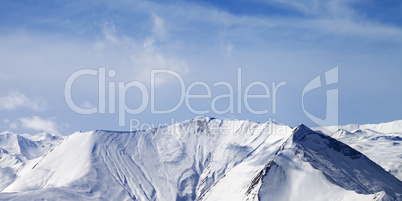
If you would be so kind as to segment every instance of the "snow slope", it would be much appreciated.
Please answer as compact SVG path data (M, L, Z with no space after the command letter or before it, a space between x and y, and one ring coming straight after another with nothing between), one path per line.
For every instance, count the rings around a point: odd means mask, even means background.
M222 120L204 117L197 118L169 126L133 132L95 131L82 133L78 131L54 145L39 157L23 160L14 172L15 176L6 185L0 194L0 199L27 200L40 199L75 200L268 200L300 200L304 196L313 196L308 200L347 200L400 199L402 183L375 163L360 153L333 138L314 132L303 126L299 126L297 131L287 126L270 123L257 123L246 121L236 121ZM30 142L43 142L50 137L34 137ZM14 146L9 145L8 149L12 150ZM294 197L282 197L290 194Z
M46 133L40 133L33 136L21 135L16 134L8 132L0 133L0 190L2 190L10 184L16 179L16 175L19 170L29 161L37 158L43 155L58 143L62 140L62 137L57 135L53 135Z
M91 150L87 148L93 147L93 140L91 139L92 135L85 133L76 133L69 137L56 147L52 149L37 160L33 160L26 163L25 167L18 172L18 178L11 184L4 189L3 192L20 192L45 188L52 187L68 186L69 184L87 174L91 166L90 157Z
M246 193L241 192L237 197L241 200L329 200L373 200L377 198L385 200L402 200L402 182L397 179L359 152L353 149L345 144L323 134L317 133L302 125L295 129L295 133L289 138L259 172L252 177L244 180L242 184L246 187ZM239 165L226 175L227 176L217 183L208 194L204 196L205 200L232 200L232 183L235 183L238 179L239 172L247 171L247 168ZM249 167L253 167L254 163L250 163ZM231 192L226 194L227 189Z
M378 124L358 125L354 124L336 127L314 128L314 129L322 132L347 144L357 150L361 152L380 165L386 170L388 171L402 181L402 120Z
M317 133L302 125L297 130L291 139L266 170L267 174L262 178L261 199L265 200L269 198L277 200L371 200L383 193L384 199L401 200L402 193L401 182L390 174L386 172L378 165L359 152L345 144L323 134ZM368 196L372 193L372 197Z

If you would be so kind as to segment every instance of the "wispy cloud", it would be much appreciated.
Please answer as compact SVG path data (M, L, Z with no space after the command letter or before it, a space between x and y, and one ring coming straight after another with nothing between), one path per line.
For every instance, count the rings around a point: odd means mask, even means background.
M130 76L128 78L141 81L146 84L150 82L150 72L154 69L167 69L176 71L184 75L188 73L190 68L185 59L179 55L174 53L174 42L171 41L168 36L168 31L165 24L165 20L160 16L153 13L149 13L152 23L149 32L143 39L130 36L123 32L118 31L119 29L112 21L108 22L104 22L101 29L104 37L95 43L94 47L99 57L106 58L112 58L111 54L119 54L115 57L123 58L125 69L132 69L125 73ZM161 75L155 84L166 84L168 79L163 79ZM111 48L123 52L113 53L108 52Z
M19 118L19 122L20 121L23 128L30 129L37 131L44 131L53 134L59 134L58 128L60 127L51 119L43 119L37 116L33 116L31 117Z
M153 23L154 23L153 29L153 33L160 38L162 38L162 39L166 37L166 31L164 19L155 14L152 14Z
M86 100L85 100L81 103L81 107L84 108L94 108L95 107L90 101Z
M191 26L192 24L201 22L209 24L208 31L204 31L213 34L213 27L220 27L223 31L216 34L231 35L236 34L236 40L244 39L257 38L262 39L260 35L275 32L285 33L294 32L294 34L299 34L304 32L313 33L319 36L322 34L329 34L341 36L350 35L377 40L385 40L402 42L400 38L402 31L401 27L383 23L367 17L358 10L353 8L353 4L364 3L357 1L335 1L337 0L326 1L312 0L302 1L290 0L292 1L280 0L269 1L265 0L256 0L280 8L289 8L303 14L302 16L298 16L277 15L273 16L255 15L239 15L212 7L205 7L194 4L185 4L178 6L164 6L154 5L153 10L163 16L168 18L170 23L176 24L176 27ZM272 38L279 41L284 38ZM199 30L201 34L204 30ZM284 12L289 13L290 11Z
M142 70L139 74L141 77L149 79L150 71L153 69L166 69L173 70L184 75L188 73L190 69L185 60L175 55L169 55L169 51L168 47L170 42L168 38L168 32L166 28L165 21L162 17L152 13L151 15L153 24L152 29L152 33L147 37L143 43L143 47L145 51L142 52L138 58L137 55L132 55L132 62L139 66L142 66ZM155 84L159 85L166 84L167 80L163 78L159 77Z
M16 122L11 122L9 125L10 129L17 129L17 127L18 127Z
M116 35L116 29L115 25L111 22L105 22L102 26L102 31L106 40L112 42L113 44L117 44L119 42Z
M46 103L37 99L31 99L26 96L23 94L17 91L12 91L14 92L10 92L7 96L1 97L0 98L0 110L12 110L17 109L23 107L28 108L35 111L40 111L45 110L46 107Z

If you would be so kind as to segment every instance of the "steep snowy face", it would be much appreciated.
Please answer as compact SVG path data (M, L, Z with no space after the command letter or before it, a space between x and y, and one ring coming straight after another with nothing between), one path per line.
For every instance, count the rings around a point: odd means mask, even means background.
M22 168L17 173L18 178L3 190L3 192L21 192L42 189L52 187L57 187L68 186L73 182L83 177L89 170L91 166L90 155L91 151L90 150L94 141L91 133L75 133L68 137L64 141L48 151L40 157L26 162Z
M355 124L337 127L314 128L314 129L322 132L345 143L369 157L369 158L383 167L387 171L388 171L402 181L402 120L399 121L377 124L355 125Z
M30 160L37 158L41 156L53 147L54 145L63 139L59 136L47 134L47 137L30 136L32 139L17 134L6 132L0 133L0 190L2 190L16 179L16 174L18 170L22 168L25 163ZM44 134L39 134L37 135L41 136Z
M238 166L256 152L260 151L261 147L265 147L266 155L275 151L283 141L291 135L291 128L287 126L281 126L271 123L262 124L245 121L228 121L199 117L189 121L163 128L157 128L141 132L130 133L124 132L112 132L98 131L93 135L97 135L96 146L91 150L95 168L91 175L101 175L115 187L111 189L107 188L98 189L104 194L115 199L124 199L129 198L141 200L196 200L213 187L215 183Z
M323 134L315 132L301 124L291 138L273 161L268 164L261 182L262 183L259 194L260 200L372 200L375 198L386 200L402 200L402 182L397 179L361 153L343 143Z
M247 168L242 165L247 163L243 163L236 167L223 178L217 182L213 188L202 197L206 200L234 200L230 195L235 195L238 200L346 200L400 200L402 193L402 182L397 179L385 171L378 165L359 152L343 143L323 134L315 132L304 126L305 125L301 125L294 130L294 134L284 142L263 166L248 180L242 180L245 191L241 189L232 190L235 185L238 176L247 171ZM221 192L230 191L226 194ZM241 192L236 194L236 191Z

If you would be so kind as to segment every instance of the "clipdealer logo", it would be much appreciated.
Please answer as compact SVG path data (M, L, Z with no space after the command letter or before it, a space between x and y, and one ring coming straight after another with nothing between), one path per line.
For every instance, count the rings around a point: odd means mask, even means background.
M243 104L249 113L256 114L266 114L270 111L268 109L260 110L253 109L249 101L253 99L272 99L272 113L276 113L277 103L277 94L279 89L287 83L285 82L275 83L271 83L271 89L266 83L259 81L252 82L246 86L244 92L242 85L242 73L241 68L238 68L237 75L237 94L236 98L234 92L234 88L231 83L224 81L214 82L211 87L208 83L200 81L194 82L187 85L181 75L175 71L163 69L155 70L150 70L150 89L142 82L135 80L127 83L123 82L110 82L106 83L106 76L112 78L116 76L116 71L110 69L107 74L105 68L99 68L98 70L92 69L82 69L72 73L66 81L64 93L66 102L70 109L77 113L86 115L89 114L103 114L107 113L112 114L116 113L116 108L119 116L119 126L125 126L126 120L126 114L139 114L143 112L149 107L151 114L169 114L175 112L184 104L188 110L196 115L201 115L213 112L217 114L236 113L241 114ZM164 110L157 110L155 98L156 87L156 75L166 74L172 76L180 82L180 98L174 107ZM98 76L98 107L88 108L84 108L80 107L74 103L72 95L72 87L74 82L78 79L84 79L85 76ZM135 88L139 90L141 94L141 103L139 107L135 108L128 107L126 103L126 94L129 88ZM190 101L194 99L211 99L210 108L206 110L195 110ZM222 86L227 88L229 93L219 95L212 98L212 88ZM228 99L229 103L225 109L218 109L216 102L221 99ZM207 94L191 94L192 89L197 86L205 89ZM264 94L250 94L250 90L255 87L262 87ZM234 99L237 98L237 106L235 108ZM106 102L108 102L108 111L106 111ZM119 98L116 106L116 95ZM109 96L106 99L106 90Z
M225 81L221 81L210 84L200 81L194 82L187 84L181 75L175 71L163 69L150 70L150 82L149 86L139 81L135 80L128 82L105 81L116 76L116 71L112 69L106 72L106 68L102 67L98 69L81 69L71 74L66 81L64 93L66 102L70 109L79 114L87 115L92 114L113 114L118 113L118 118L119 126L126 126L126 114L133 115L143 113L148 107L151 114L169 114L174 112L184 105L191 112L196 115L202 115L212 112L216 114L241 114L243 105L247 111L254 115L266 114L270 112L268 109L260 110L254 109L249 100L262 99L271 99L271 111L273 115L277 112L277 102L278 92L280 88L286 85L285 81L277 83L273 82L269 85L261 81L255 81L250 83L244 88L242 82L242 68L237 68L237 83L234 85ZM317 76L312 80L303 88L301 100L302 104L302 109L306 116L319 126L338 125L338 88L327 90L326 116L323 120L306 110L304 97L307 93L324 86L338 83L338 66L325 72L325 85L321 85L321 76ZM175 106L164 110L157 110L155 97L157 76L161 75L170 76L177 80L180 85L180 97ZM94 76L98 78L98 103L97 107L87 108L82 108L75 104L72 97L73 83L78 79L85 79L86 76ZM136 108L130 108L126 102L126 96L127 92L130 88L134 88L140 91L140 105ZM196 110L192 105L190 100L199 99L210 100L210 107L205 110ZM212 97L212 89L219 86L226 87L229 93L222 94ZM226 99L228 102L226 109L218 109L216 102L222 99ZM206 94L192 94L193 87L201 87L205 89ZM250 94L251 89L256 87L263 88L264 94Z
M304 112L308 118L321 127L328 126L338 126L338 88L334 88L326 90L326 113L325 118L322 119L312 114L306 110L304 98L305 94L322 87L331 86L338 83L338 66L325 72L324 81L325 79L325 85L322 85L321 80L321 76L316 77L307 84L304 88L302 92L302 107Z

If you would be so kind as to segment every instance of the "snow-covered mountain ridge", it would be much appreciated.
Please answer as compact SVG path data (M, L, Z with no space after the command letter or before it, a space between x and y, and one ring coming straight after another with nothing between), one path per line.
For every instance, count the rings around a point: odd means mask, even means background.
M388 171L402 181L402 120L378 124L368 124L362 125L352 124L343 126L335 127L313 128L313 129L324 133L347 144L357 150L363 153L372 160L380 165L387 171Z
M402 190L402 182L358 151L335 139L301 125L294 129L290 127L269 122L263 123L223 120L204 117L198 117L193 119L169 126L134 132L94 131L82 133L77 132L67 137L45 135L29 137L6 133L0 134L0 165L2 182L0 199L29 200L33 199L84 200L304 200L369 200L401 200Z

